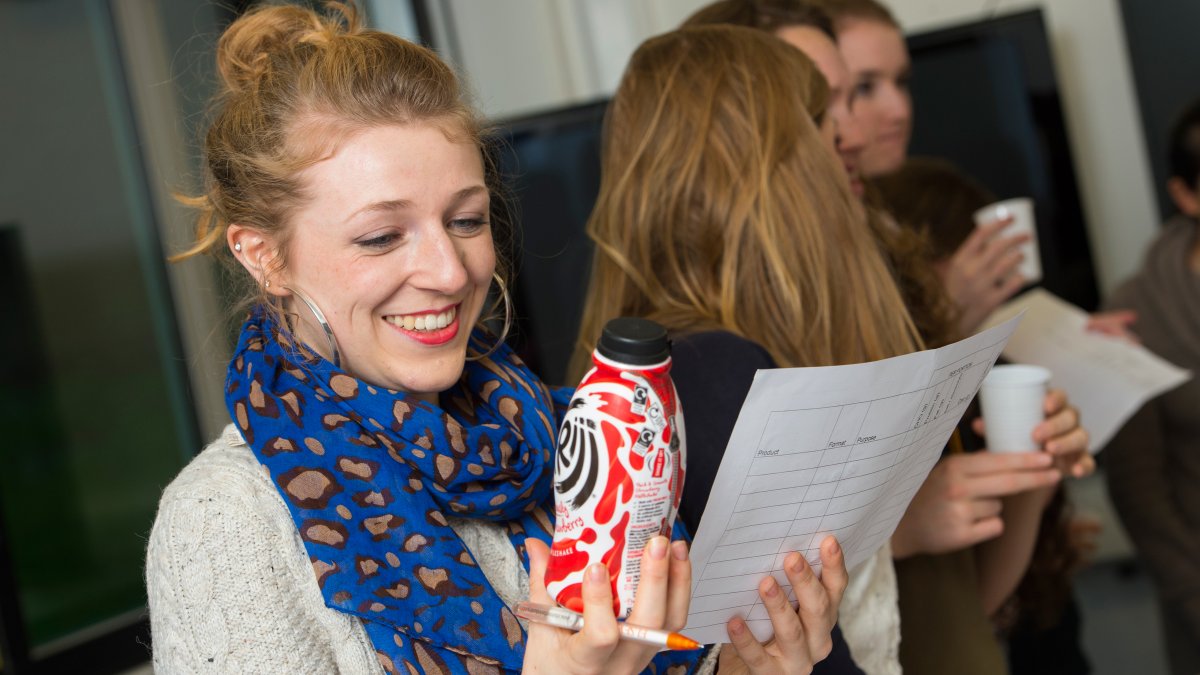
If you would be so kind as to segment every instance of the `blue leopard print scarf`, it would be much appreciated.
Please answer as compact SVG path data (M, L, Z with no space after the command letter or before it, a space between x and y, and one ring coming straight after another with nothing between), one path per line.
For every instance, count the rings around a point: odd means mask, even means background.
M352 376L294 342L288 330L277 325L271 312L259 307L245 323L226 378L226 403L236 424L259 461L267 467L299 531L327 606L361 618L384 669L390 673L467 673L520 671L524 652L524 631L447 521L446 515L495 521L506 526L512 544L528 569L523 540L532 535L550 544L553 530L552 477L556 430L572 391L549 389L503 344L488 358L467 362L458 385L441 395L440 408L400 392L375 387ZM695 652L660 653L647 672L690 672L698 657ZM471 335L474 351L486 351L481 333Z

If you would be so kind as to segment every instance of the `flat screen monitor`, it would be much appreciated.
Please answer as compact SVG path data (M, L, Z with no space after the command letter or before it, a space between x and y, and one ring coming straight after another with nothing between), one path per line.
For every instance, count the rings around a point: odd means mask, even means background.
M913 65L911 87L914 104L914 128L909 154L945 158L982 183L1001 200L1025 195L1034 199L1043 271L1042 287L1087 310L1094 310L1099 299L1086 227L1052 59L1042 12L1034 10L909 36L908 43Z
M516 201L519 230L516 255L517 272L513 292L515 320L510 342L536 373L550 384L567 384L566 372L580 320L592 255L592 245L585 232L586 222L598 195L600 179L600 143L602 122L608 102L604 100L519 119L503 125L499 164Z

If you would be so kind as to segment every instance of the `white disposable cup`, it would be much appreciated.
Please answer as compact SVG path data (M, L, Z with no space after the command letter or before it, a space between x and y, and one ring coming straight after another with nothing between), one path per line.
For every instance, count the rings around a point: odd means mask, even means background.
M1042 280L1042 271L1033 202L1031 198L1015 198L994 203L984 207L975 212L973 217L977 226L984 226L1009 217L1014 221L997 235L1009 237L1027 232L1031 239L1020 247L1023 259L1016 269L1025 279L1026 283L1034 283Z
M1015 452L1039 450L1039 446L1032 438L1033 429L1044 420L1044 401L1051 375L1050 371L1040 366L1026 365L1000 365L994 367L984 380L980 390L982 414L985 424L988 449L995 452Z

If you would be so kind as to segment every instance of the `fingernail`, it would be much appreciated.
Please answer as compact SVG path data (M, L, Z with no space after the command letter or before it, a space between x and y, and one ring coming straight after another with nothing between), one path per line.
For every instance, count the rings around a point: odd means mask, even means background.
M687 560L689 552L686 542L681 540L673 542L672 547L673 556L676 560L681 561Z
M773 597L777 596L780 590L778 584L773 577L767 577L766 584L765 595L769 597Z
M589 579L594 582L605 582L607 575L607 568L601 564L592 564L587 570L587 574Z
M800 572L803 570L802 563L803 557L799 553L793 552L787 558L785 562L786 566L793 572Z
M745 623L739 618L735 618L730 621L729 628L730 635L739 637L743 635L745 631Z
M649 552L652 559L663 559L666 553L667 543L665 537L659 536L653 538L649 543Z
M831 542L829 546L829 552L832 554L836 554L840 552L840 545L836 539L837 538L831 538Z

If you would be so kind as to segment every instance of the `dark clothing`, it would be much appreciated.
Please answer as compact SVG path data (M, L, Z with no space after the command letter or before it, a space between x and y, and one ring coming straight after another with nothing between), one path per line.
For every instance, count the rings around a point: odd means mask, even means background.
M672 377L678 391L685 418L687 446L687 471L679 514L690 532L696 532L719 466L743 403L758 370L777 367L771 356L760 345L727 332L714 331L695 334L676 339L672 348Z
M1008 640L1009 668L1016 675L1079 675L1091 673L1091 666L1079 645L1079 637L1082 630L1082 619L1078 606L1073 597L1069 597L1064 607L1060 620L1048 628L1039 627L1031 617L1026 617L1013 628Z
M1173 673L1192 675L1200 671L1200 487L1200 379L1193 379L1147 403L1106 446L1103 455L1111 498L1136 548L1153 575L1170 628L1166 632ZM1165 224L1163 232L1149 249L1142 269L1115 292L1107 304L1110 309L1133 309L1139 314L1132 329L1150 351L1179 366L1200 373L1200 276L1190 268L1190 257L1196 241L1198 223L1179 215Z
M672 375L684 414L687 444L687 471L679 514L690 532L696 532L721 460L746 395L758 370L777 367L770 355L758 344L724 331L712 331L676 338L672 348ZM839 628L832 631L833 652L816 666L812 673L830 675L863 675L855 663Z

